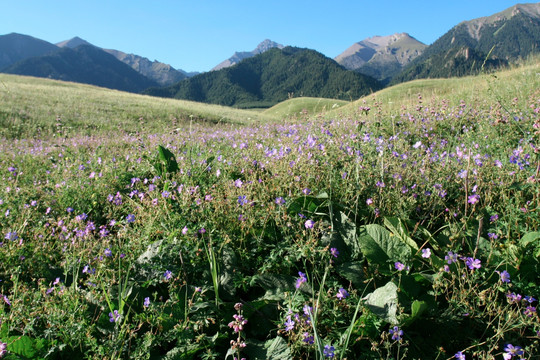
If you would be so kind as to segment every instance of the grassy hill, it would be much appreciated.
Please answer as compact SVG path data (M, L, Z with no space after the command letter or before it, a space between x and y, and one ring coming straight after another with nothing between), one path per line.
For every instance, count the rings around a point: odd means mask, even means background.
M423 103L427 104L444 99L448 100L452 105L457 105L462 100L468 103L473 104L484 102L488 99L495 101L506 98L506 94L511 93L521 101L525 101L524 94L529 94L540 88L540 57L534 57L521 66L517 66L490 74L446 79L421 79L395 85L379 91L350 103L338 109L333 109L326 114L330 117L342 114L349 115L358 112L358 108L367 103L371 105L376 101L381 103L387 112L399 113L402 109L418 104L418 95L421 94Z
M203 104L189 101L159 98L129 93L76 83L14 75L0 74L0 137L13 138L28 138L40 136L65 136L69 134L94 135L105 134L112 131L124 133L169 131L187 125L190 121L229 122L241 123L266 120L270 117L255 111L241 110L215 105Z
M305 97L299 97L286 100L277 104L270 108L265 110L264 113L277 118L281 118L299 116L310 116L321 113L327 112L333 109L340 108L349 103L348 101L332 99Z
M289 99L263 111L247 110L183 100L160 98L117 91L88 85L38 78L0 74L0 137L13 138L24 138L40 136L64 136L75 133L87 135L96 135L116 131L125 133L169 131L187 126L190 121L227 122L246 124L273 121L290 117L303 117L322 114L329 119L356 114L359 107L367 104L372 107L375 102L380 102L387 112L399 113L402 108L418 104L418 94L422 95L424 105L444 98L457 105L461 99L468 103L483 102L487 97L495 101L505 93L512 92L520 101L525 100L522 95L540 87L539 69L540 65L538 58L534 58L526 65L488 75L461 78L417 80L392 86L351 102L331 99L303 97Z

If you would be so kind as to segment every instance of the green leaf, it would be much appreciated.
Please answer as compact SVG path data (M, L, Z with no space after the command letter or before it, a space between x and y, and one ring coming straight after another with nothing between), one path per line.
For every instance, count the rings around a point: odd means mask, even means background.
M260 341L248 339L246 342L247 346L243 351L247 358L254 360L265 360L269 359L274 360L288 360L292 358L289 347L288 347L287 343L283 338L278 336L276 338L268 340L264 343ZM234 355L228 352L226 356Z
M410 237L407 229L403 223L400 218L394 217L384 217L384 225L399 239L405 243L413 249L413 250L418 251L418 246L414 240Z
M384 264L388 261L403 261L407 259L411 256L411 248L382 226L375 224L370 224L362 227L361 235L358 240L363 253L371 261L380 264Z
M336 263L345 262L354 259L360 259L361 251L357 238L357 229L355 224L343 212L339 211L333 218L333 231L330 230L332 227L329 221L325 221L324 224L325 228L329 229L321 236L321 244L328 246L337 248L339 252L339 257L335 259Z
M276 338L266 341L264 346L267 350L267 353L265 359L282 360L287 360L291 358L290 351L285 340L281 337L276 337Z
M398 287L393 282L389 282L383 287L378 289L364 297L365 305L376 315L387 322L394 325L398 324L399 322L397 318L398 300Z
M540 239L540 232L530 232L526 234L520 239L519 244L524 247L528 246L530 244L535 242ZM540 248L540 241L539 240L535 245Z
M162 175L166 173L170 174L179 171L178 164L174 155L171 151L164 147L158 144L158 149L157 160L154 166L159 174Z
M40 354L46 345L46 341L42 339L40 340L35 340L28 336L23 335L21 336L12 336L7 340L8 346L7 348L9 352L23 357L29 359L35 359L40 358Z
M257 275L252 278L250 285L253 286L257 285L261 287L266 290L265 294L260 300L280 301L285 299L285 293L294 290L295 286L295 279L289 275L271 274L264 274L260 275Z
M291 215L296 215L299 213L313 214L325 203L327 199L327 194L326 196L324 192L316 197L312 196L301 196L296 198L289 204L287 208L287 212Z
M347 280L357 287L362 286L364 279L365 281L363 266L361 261L353 261L355 262L350 262L339 264L341 265L336 266L336 271Z
M411 316L412 318L416 318L420 316L428 307L427 303L424 301L415 300L412 304L411 307Z

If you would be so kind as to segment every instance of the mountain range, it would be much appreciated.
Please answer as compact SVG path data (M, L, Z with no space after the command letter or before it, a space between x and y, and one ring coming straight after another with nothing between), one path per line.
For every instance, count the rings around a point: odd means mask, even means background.
M195 76L168 87L150 89L145 93L154 96L170 97L237 107L255 107L270 106L294 96L324 97L337 99L352 100L382 88L381 84L374 79L360 73L347 70L331 59L314 50L291 47L278 48L274 47L260 54L247 58L235 65Z
M499 13L489 16L462 22L455 26L433 43L420 55L412 61L397 75L392 79L392 83L398 83L420 78L435 77L447 77L469 75L505 65L528 57L539 52L540 36L540 3L534 4L517 4Z
M270 40L264 40L254 50L238 52L214 67L209 73L189 74L158 61L116 50L100 48L77 37L54 44L22 34L11 34L0 36L0 72L36 76L87 83L120 90L196 100L234 106L269 105L281 100L285 96L298 95L350 99L383 86L420 78L461 76L474 74L510 64L538 53L540 41L540 3L515 5L499 13L459 23L428 47L406 33L371 37L353 44L333 60L313 50L287 47Z
M73 54L68 51L60 51L67 49L74 50L80 46L91 47L114 56L118 61L131 67L137 74L133 74L134 79L126 80L126 84L120 86L115 79L108 85L107 76L111 76L111 72L101 74L97 72L92 75L96 77L91 84L123 90L139 92L145 89L138 86L132 87L133 83L140 82L143 87L145 81L150 82L151 86L155 85L166 86L196 74L175 69L171 66L157 61L151 61L147 58L132 54L127 54L121 51L110 49L102 49L78 37L54 44L26 35L11 33L0 37L0 71L10 73L35 76L48 77L61 80L78 81L82 78L88 78L84 75L73 77L75 72L88 73L89 70L75 63L69 64L70 70L64 74L62 68L57 67L62 63L69 62L70 55L73 59ZM77 50L80 56L83 52L91 52L95 60L101 60L105 63L110 62L103 53L86 48L86 50ZM55 64L50 64L52 53L58 53L52 58L56 58ZM139 75L143 76L148 79L142 81ZM64 56L68 57L64 60L58 60ZM117 63L114 68L122 68ZM51 73L47 74L47 69L51 69ZM122 76L127 75L125 69Z

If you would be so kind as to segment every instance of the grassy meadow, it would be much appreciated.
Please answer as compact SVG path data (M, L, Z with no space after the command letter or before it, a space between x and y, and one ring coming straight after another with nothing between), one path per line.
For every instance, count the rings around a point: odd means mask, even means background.
M291 99L265 111L235 109L183 101L148 97L51 80L0 75L0 358L22 359L539 359L540 323L537 308L540 291L540 184L540 63L531 63L511 70L472 78L416 81L391 87L351 103L320 99Z

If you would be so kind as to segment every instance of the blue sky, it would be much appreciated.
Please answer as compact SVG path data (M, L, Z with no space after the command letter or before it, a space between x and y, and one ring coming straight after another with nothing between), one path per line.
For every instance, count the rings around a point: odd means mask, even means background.
M455 0L451 1L423 0L328 1L280 0L230 0L226 1L208 0L177 1L167 0L124 1L106 0L48 0L0 0L0 35L17 32L55 43L78 36L99 47L115 49L158 60L187 71L207 71L237 51L252 51L263 39L270 39L282 44L314 49L332 58L338 55L355 42L377 35L388 35L399 32L405 32L429 45L459 22L493 14L519 3L534 3L534 1L482 0Z

